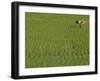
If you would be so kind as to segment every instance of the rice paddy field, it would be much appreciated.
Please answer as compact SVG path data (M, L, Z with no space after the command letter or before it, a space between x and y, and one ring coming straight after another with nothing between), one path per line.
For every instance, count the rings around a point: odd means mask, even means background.
M25 15L25 67L28 68L32 68L49 67L53 67L70 66L78 66L89 65L89 16L87 15L82 15L68 14L64 14L44 13L40 13L26 12ZM75 21L77 20L81 20L82 18L85 22L85 25L81 28L80 29L79 24L76 24Z

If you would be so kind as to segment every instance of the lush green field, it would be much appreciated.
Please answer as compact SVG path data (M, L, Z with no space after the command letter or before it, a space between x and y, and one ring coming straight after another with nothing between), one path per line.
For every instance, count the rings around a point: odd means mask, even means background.
M48 67L69 66L73 66L88 65L89 63L89 16L87 15L80 15L62 14L54 14L42 13L38 13L26 12L25 15L25 66L26 68L43 67ZM78 24L75 23L76 20L80 20L81 19L85 20L85 26L82 28L80 28Z

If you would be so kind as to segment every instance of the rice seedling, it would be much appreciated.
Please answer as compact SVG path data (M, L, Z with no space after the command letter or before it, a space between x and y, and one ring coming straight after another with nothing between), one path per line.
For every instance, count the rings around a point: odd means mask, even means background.
M26 12L25 15L25 67L27 68L44 67L50 67L71 66L75 66L88 65L89 63L89 16L87 15L62 14L56 14L42 13L38 13ZM79 19L83 19L85 22L86 20L85 27L80 28L75 22L77 20L81 20Z

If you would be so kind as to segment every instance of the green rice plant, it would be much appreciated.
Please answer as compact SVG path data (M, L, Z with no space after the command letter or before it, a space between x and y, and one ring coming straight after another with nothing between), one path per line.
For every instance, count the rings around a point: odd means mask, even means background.
M26 12L25 15L25 67L27 68L44 67L50 67L71 66L75 66L88 65L89 63L89 16L87 15L62 14L56 14L42 13L38 13ZM84 28L80 28L75 22L77 20L79 20L82 19L86 21Z

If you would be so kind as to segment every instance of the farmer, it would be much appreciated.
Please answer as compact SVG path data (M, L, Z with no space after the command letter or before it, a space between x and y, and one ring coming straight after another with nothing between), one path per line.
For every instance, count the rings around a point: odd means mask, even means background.
M81 29L84 25L85 23L85 21L84 20L83 20L76 21L77 25L78 23Z

